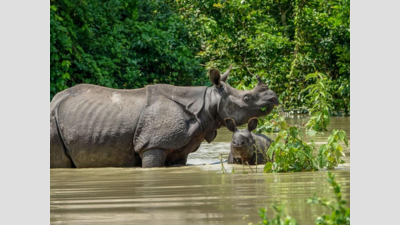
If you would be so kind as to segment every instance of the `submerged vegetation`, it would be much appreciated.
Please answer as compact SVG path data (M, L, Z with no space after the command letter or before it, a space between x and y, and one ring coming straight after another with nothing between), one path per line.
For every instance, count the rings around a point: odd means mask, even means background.
M315 224L320 225L346 225L350 224L350 208L346 207L347 202L342 198L341 187L335 180L335 175L329 172L327 180L331 185L333 189L335 196L336 201L332 203L332 202L326 199L314 196L315 197L307 199L307 203L311 203L318 204L328 208L332 211L330 215L324 215L320 216L316 219ZM268 219L267 213L267 208L261 208L258 213L262 220L257 224L262 225L296 225L298 224L295 219L289 216L284 213L284 205L278 206L273 205L272 207L277 214L274 219Z
M316 225L330 225L335 224L346 225L350 224L350 208L346 207L347 202L342 198L341 187L335 180L335 175L329 172L328 173L328 181L331 185L334 191L336 201L333 203L326 199L314 196L314 197L307 200L308 203L312 203L321 205L330 209L332 214L328 215L322 215L316 219Z
M267 212L266 214L267 210L266 208L261 208L258 212L262 220L257 224L260 225L298 225L297 221L293 218L285 214L284 209L284 205L282 204L281 206L277 206L273 205L272 207L277 214L276 215L274 219L268 219Z

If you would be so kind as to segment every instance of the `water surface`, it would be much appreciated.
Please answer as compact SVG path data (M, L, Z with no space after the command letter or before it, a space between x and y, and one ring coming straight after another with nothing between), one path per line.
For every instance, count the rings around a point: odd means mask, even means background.
M223 127L218 132L217 138L211 144L203 143L199 150L189 156L188 162L191 166L177 167L144 169L140 168L107 168L85 169L50 169L50 224L247 224L252 221L255 225L260 220L257 212L260 207L267 207L270 219L274 214L270 206L274 204L285 204L286 213L293 217L301 224L313 224L317 215L330 212L321 206L306 203L306 199L315 195L333 200L332 191L327 180L327 171L268 174L261 173L262 167L223 164L228 173L235 169L235 174L221 174L221 166L218 159L219 154L225 154L225 160L229 151L229 144L232 133ZM344 146L345 152L345 164L331 171L336 174L337 180L342 186L342 193L345 200L350 204L350 149ZM333 128L345 130L350 141L350 117L333 117L327 133L311 138L318 144L324 143ZM306 118L287 118L288 123L299 124L306 122ZM275 135L270 135L273 140Z

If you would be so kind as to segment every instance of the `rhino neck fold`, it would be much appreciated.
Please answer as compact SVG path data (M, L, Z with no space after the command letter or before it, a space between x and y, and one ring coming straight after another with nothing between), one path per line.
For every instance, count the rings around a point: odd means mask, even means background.
M209 123L211 130L215 130L221 127L221 119L218 113L218 105L221 99L213 87L209 87L206 91L205 100L205 109L207 117L210 119L210 123Z

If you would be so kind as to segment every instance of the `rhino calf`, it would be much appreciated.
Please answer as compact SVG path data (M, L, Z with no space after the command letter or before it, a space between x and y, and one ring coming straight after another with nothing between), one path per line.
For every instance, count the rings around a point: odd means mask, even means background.
M228 118L224 120L228 129L233 132L231 144L231 149L228 160L228 164L246 164L246 161L249 165L262 164L271 161L267 154L267 150L272 142L270 138L262 134L251 133L257 128L258 118L251 118L248 122L247 129L237 129L234 119Z

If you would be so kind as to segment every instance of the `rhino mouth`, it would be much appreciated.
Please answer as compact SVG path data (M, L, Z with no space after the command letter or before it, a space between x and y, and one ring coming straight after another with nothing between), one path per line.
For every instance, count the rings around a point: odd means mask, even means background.
M233 148L238 149L242 149L246 146L244 145L233 145Z
M268 114L273 110L275 106L278 106L278 104L274 103L268 103L266 106L262 107L260 107L260 110L264 113Z
M235 151L240 152L245 150L246 149L244 145L240 145L242 146L234 146L231 148ZM240 155L239 156L240 158Z

